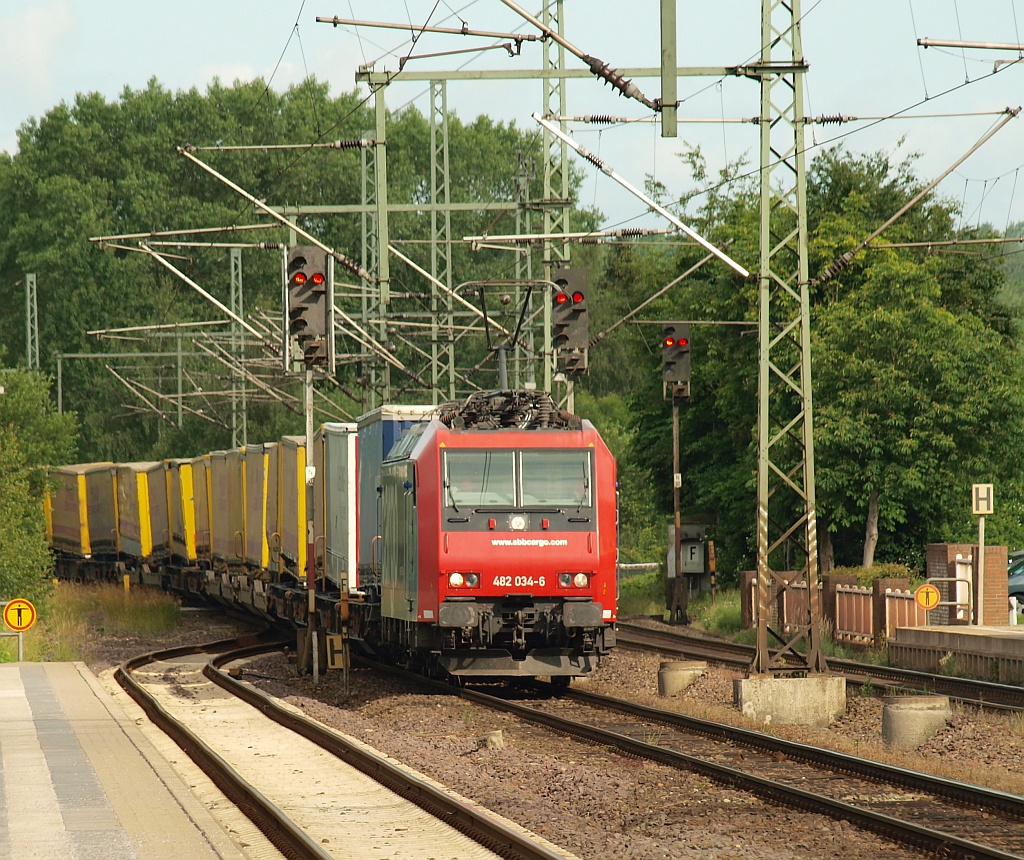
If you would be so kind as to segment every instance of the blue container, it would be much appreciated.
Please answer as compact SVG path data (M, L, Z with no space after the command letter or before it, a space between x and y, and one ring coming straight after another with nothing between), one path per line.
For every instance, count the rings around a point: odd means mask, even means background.
M380 547L375 538L381 534L379 496L376 488L381 485L381 464L405 430L430 418L437 408L430 405L384 405L358 418L358 473L359 477L358 540L358 560L359 582L364 585L377 577L380 569Z

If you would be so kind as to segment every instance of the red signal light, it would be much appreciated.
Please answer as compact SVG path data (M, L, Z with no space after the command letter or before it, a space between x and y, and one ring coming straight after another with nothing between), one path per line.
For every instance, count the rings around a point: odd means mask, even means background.
M686 338L679 338L677 341L677 345L681 347L684 347L688 345L688 339Z
M584 299L584 294L579 291L575 291L572 295L572 300L574 304L581 303Z
M569 297L567 293L562 292L558 292L555 296L555 303L558 305L564 305L569 301Z
M676 343L676 339L670 336L666 336L663 341L663 346L667 348L674 346Z
M300 285L305 284L307 278L304 272L299 271L294 274L292 278L292 283L296 285Z
M313 285L318 286L323 284L326 279L323 273L316 272L311 275L310 279Z

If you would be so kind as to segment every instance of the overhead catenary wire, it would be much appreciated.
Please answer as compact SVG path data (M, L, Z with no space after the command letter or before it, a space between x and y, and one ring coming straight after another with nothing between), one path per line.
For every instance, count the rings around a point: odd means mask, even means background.
M987 132L963 155L938 177L931 182L866 238L854 248L844 253L825 269L818 278L811 281L816 286L830 280L850 265L855 255L866 247L874 239L928 194L944 179L1008 123L1019 115L1021 107L1007 108L1005 117Z

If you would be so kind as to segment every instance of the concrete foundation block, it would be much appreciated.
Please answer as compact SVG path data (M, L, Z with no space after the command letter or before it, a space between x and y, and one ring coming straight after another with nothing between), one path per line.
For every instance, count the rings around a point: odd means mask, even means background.
M661 663L658 673L658 684L659 696L668 697L676 694L687 688L706 672L708 664L704 661L667 661Z
M951 710L948 696L932 695L920 696L895 696L883 697L882 732L883 740L891 746L906 750L915 749L928 740L944 727L951 714Z
M846 712L846 682L842 677L825 675L811 675L803 678L758 676L734 680L734 702L745 716L765 725L777 723L826 727Z

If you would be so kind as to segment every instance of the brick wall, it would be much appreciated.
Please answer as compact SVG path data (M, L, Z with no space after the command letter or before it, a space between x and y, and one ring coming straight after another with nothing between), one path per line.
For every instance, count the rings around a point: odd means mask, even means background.
M1003 546L985 546L985 568L982 618L986 625L1007 625L1008 617L1007 549ZM929 544L926 551L926 577L955 577L955 559L958 554L978 558L978 546L970 544ZM929 623L935 625L967 623L956 619L954 607L940 607L930 612ZM953 583L936 583L944 600L949 600ZM973 578L974 598L977 599L978 589L977 566L975 565Z

